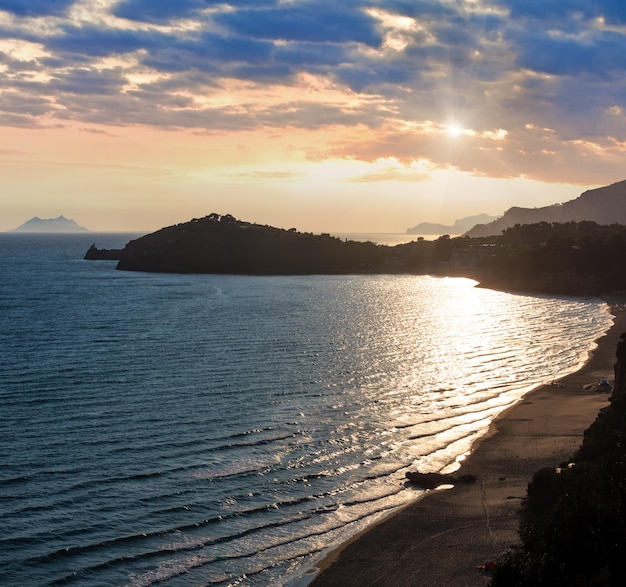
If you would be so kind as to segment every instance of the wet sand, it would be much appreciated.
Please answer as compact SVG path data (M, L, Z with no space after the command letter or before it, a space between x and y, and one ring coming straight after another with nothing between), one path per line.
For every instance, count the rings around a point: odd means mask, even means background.
M488 584L490 577L478 567L497 558L518 541L518 513L532 475L543 466L555 467L568 459L581 445L584 432L595 419L600 409L608 404L609 393L597 391L597 384L602 378L612 381L618 335L626 331L626 313L623 306L612 301L611 306L615 316L614 325L606 335L600 339L588 362L578 371L559 380L558 385L546 385L534 391L523 400L500 415L492 425L489 432L454 475L471 474L478 478L474 485L458 485L451 489L433 491L421 500L404 508L330 553L318 566L320 571L311 584L315 587L367 586L414 587L480 587Z

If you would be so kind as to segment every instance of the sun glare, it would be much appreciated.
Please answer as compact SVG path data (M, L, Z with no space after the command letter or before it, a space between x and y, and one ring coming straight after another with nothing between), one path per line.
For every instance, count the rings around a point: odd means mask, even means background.
M457 125L448 125L446 128L446 132L449 137L456 138L462 135L464 131L462 127Z

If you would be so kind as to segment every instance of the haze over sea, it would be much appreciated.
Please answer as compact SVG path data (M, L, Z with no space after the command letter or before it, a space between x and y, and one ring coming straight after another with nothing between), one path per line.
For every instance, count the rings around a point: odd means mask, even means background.
M92 241L101 248L124 246L131 234L40 235L0 234L0 461L0 584L4 586L111 586L280 585L298 578L321 551L342 541L386 513L421 494L403 483L406 470L452 471L497 414L533 388L577 369L612 322L606 305L598 300L509 294L478 288L468 279L399 275L257 277L216 275L174 275L118 272L114 262L91 262L81 259Z

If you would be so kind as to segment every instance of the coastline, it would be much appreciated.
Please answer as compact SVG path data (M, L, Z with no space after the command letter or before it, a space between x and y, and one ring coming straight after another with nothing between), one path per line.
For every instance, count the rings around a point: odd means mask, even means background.
M555 467L572 456L582 442L583 433L595 419L600 409L608 405L609 393L595 391L595 384L602 379L612 380L615 351L620 334L626 331L626 309L621 300L605 299L614 318L612 327L596 341L597 345L582 368L558 380L558 385L544 385L533 391L497 417L486 434L462 464L458 474L473 474L479 479L472 485L460 485L448 490L432 491L425 497L402 508L331 551L316 566L318 572L309 583L312 587L390 586L417 585L424 587L457 585L482 587L488 584L490 577L477 567L495 560L518 541L518 512L533 474L543 467Z

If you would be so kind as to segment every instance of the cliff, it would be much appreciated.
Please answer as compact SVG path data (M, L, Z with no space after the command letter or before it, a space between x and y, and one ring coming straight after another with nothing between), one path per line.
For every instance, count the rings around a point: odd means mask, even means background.
M93 243L86 253L83 259L90 260L115 260L119 261L121 257L122 249L98 249Z
M504 230L519 224L533 224L542 222L557 223L591 221L601 224L626 224L626 180L608 186L586 191L576 199L560 204L537 208L512 207L499 219L489 223L476 225L463 235L471 238L498 235Z

